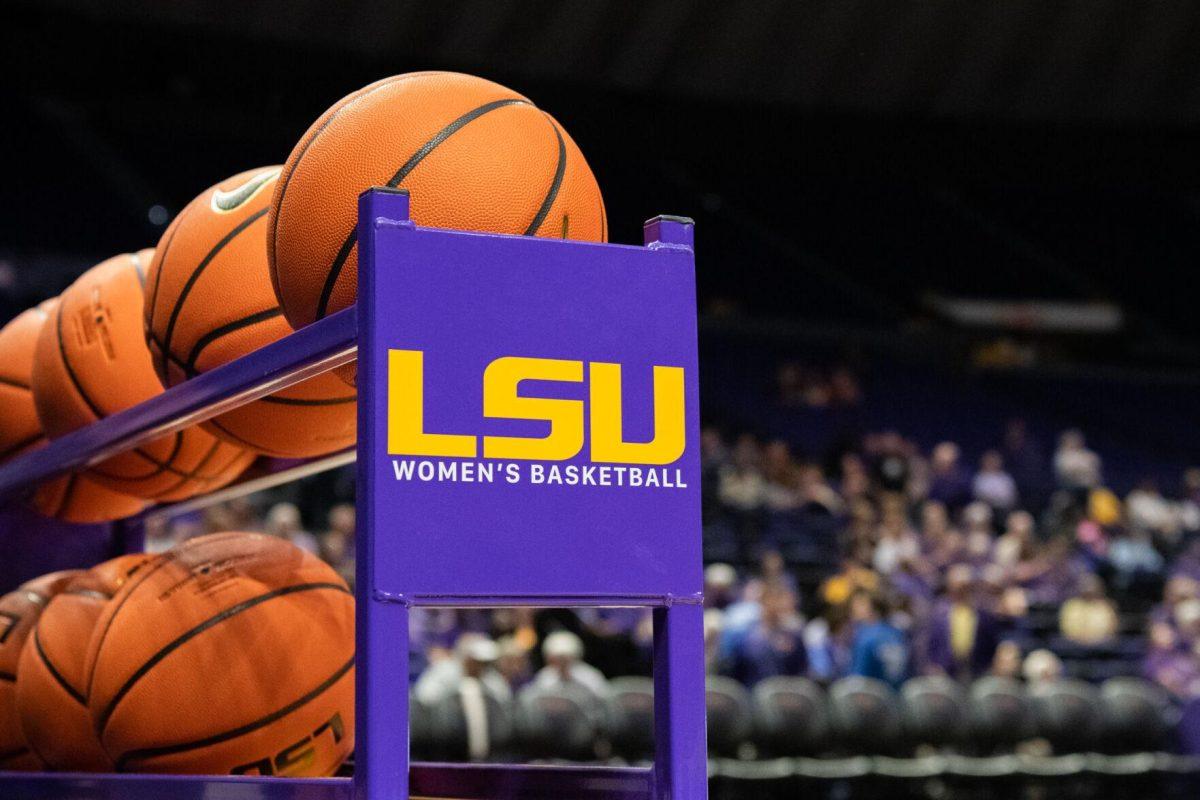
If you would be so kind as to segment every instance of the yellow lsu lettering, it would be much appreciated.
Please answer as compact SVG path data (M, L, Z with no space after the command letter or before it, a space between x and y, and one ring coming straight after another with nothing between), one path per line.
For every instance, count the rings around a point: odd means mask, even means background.
M549 421L551 431L543 438L482 436L483 457L501 459L558 461L570 459L584 448L585 407L582 400L523 397L518 390L523 380L541 380L568 383L583 383L585 366L583 361L506 356L489 363L483 375L483 415L489 418ZM626 442L623 437L621 364L590 361L586 368L589 387L591 458L598 463L669 464L680 458L685 448L684 371L680 367L653 366L654 438L647 442ZM478 455L478 439L475 435L426 432L424 422L424 352L414 350L388 350L388 454L470 458Z

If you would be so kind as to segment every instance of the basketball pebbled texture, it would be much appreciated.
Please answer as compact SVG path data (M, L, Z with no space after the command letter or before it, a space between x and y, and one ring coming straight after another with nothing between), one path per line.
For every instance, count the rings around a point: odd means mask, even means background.
M98 620L109 600L136 572L156 557L138 553L112 559L74 577L44 608L20 658L16 684L16 706L25 740L41 761L53 770L96 772L112 771L113 765L101 747L92 726L84 693L86 680L85 668L89 642Z
M64 292L39 334L32 374L33 397L44 432L53 439L154 397L163 392L146 347L142 324L144 268L149 264L152 250L113 257L90 269ZM111 489L134 496L161 501L176 501L224 486L236 478L253 460L256 454L218 439L195 425L110 458L87 469L87 475Z
M50 599L59 592L77 575L79 571L62 571L48 574L30 581L0 598L0 770L33 770L44 769L45 765L30 747L22 732L17 712L16 685L22 652L37 621Z
M557 121L523 96L492 81L452 72L419 72L382 79L340 100L315 122L292 151L278 180L271 206L268 249L272 280L287 320L297 329L355 302L357 279L357 196L371 186L399 186L412 192L412 219L422 226L600 241L608 237L602 194L580 149Z
M266 251L267 212L280 167L270 167L242 172L206 190L185 207L165 231L148 270L144 319L145 335L157 373L164 385L173 386L275 341L293 332L280 308L271 283ZM201 425L220 438L263 454L288 458L317 456L353 446L356 435L356 393L332 374L323 374L221 415Z
M0 462L46 444L33 400L31 384L34 355L37 339L48 314L59 301L55 298L20 314L0 330ZM145 505L145 501L113 491L79 474L71 474L49 480L37 487L29 499L30 505L42 515L73 523L94 523L120 519L138 513Z
M331 567L282 539L252 533L221 533L186 541L141 571L118 592L101 617L89 647L89 710L103 747L119 771L310 776L331 775L353 749L354 713L354 597Z

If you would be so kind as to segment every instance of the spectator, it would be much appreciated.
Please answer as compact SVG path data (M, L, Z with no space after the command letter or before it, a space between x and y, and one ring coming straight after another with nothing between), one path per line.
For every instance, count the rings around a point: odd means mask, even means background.
M879 531L879 539L876 545L872 562L875 570L882 575L889 575L897 570L902 562L916 560L920 554L920 543L916 535L910 528L902 505L890 504L885 507Z
M1124 592L1132 592L1136 587L1156 584L1160 579L1165 566L1164 558L1154 547L1146 530L1136 528L1113 540L1108 551L1108 559L1114 570L1114 586Z
M1025 659L1022 670L1023 676L1028 684L1033 684L1049 682L1060 679L1063 674L1063 666L1061 660L1052 651L1045 649L1037 649L1030 653Z
M1016 483L1012 476L1004 470L1003 456L996 450L989 450L981 456L980 467L973 481L973 495L976 500L987 503L997 512L1007 512L1017 505L1018 499Z
M545 638L542 648L543 659L546 665L534 676L533 685L539 687L576 685L588 690L599 702L605 698L607 691L607 681L601 672L583 661L584 651L582 642L578 636L568 631L556 631Z
M1023 653L1020 646L1016 641L1006 640L998 643L988 674L998 677L1014 679L1021 679Z
M704 592L705 607L723 609L730 605L736 597L737 572L731 565L719 562L708 565L703 572Z
M928 500L922 505L921 518L921 539L922 551L927 560L930 568L940 570L952 563L959 561L965 555L965 547L962 537L950 524L949 515L944 504L934 500Z
M1005 531L996 541L993 551L993 559L999 565L1011 570L1021 563L1030 560L1035 555L1034 528L1034 520L1032 515L1025 511L1019 510L1007 514Z
M734 448L731 462L720 471L718 494L723 505L738 512L747 513L757 511L762 505L766 489L766 483L759 468L760 452L756 441L750 435L742 435L738 440Z
M955 564L946 573L946 597L935 606L930 623L927 662L929 667L962 680L967 680L985 673L991 664L998 641L999 624L992 613L980 607L974 596L974 577L971 567L966 564Z
M328 517L328 528L320 539L320 556L329 563L353 589L355 574L355 508L352 504L344 503L331 507Z
M1127 496L1125 502L1126 518L1131 529L1148 532L1174 541L1178 536L1180 527L1180 515L1174 504L1167 500L1159 491L1154 479L1144 479Z
M1119 622L1115 607L1106 595L1103 581L1097 575L1089 574L1081 577L1078 594L1067 601L1062 607L1060 613L1060 632L1066 638L1079 644L1088 645L1096 645L1112 639L1117 633Z
M904 633L886 619L887 607L880 597L860 590L854 594L850 601L850 619L853 626L850 673L883 681L898 689L909 674L910 655L908 643Z
M970 474L959 464L960 452L958 447L954 442L944 441L935 446L932 452L930 462L931 473L928 497L942 503L952 512L962 508L971 500L972 489Z
M277 503L268 510L265 528L265 533L285 539L300 548L315 555L319 555L320 549L317 538L301 527L301 517L298 507L290 503Z
M780 675L804 675L807 670L807 658L803 636L803 621L798 614L795 594L784 586L768 585L763 589L761 618L749 630L734 654L730 665L731 675L749 687L765 678Z
M1060 488L1085 495L1087 491L1099 486L1101 482L1101 461L1096 453L1087 448L1083 434L1077 430L1068 430L1062 434L1054 461L1055 472Z
M472 679L478 681L488 693L500 702L507 703L512 699L511 687L494 667L500 653L496 643L486 636L474 633L464 633L459 637L452 654L440 654L433 659L414 685L414 695L419 701L428 705L435 704L459 691L464 679Z
M1015 481L1018 496L1030 507L1042 507L1048 494L1049 473L1043 448L1037 440L1029 435L1025 421L1021 419L1013 419L1008 422L1005 431L1003 451L1004 460Z
M769 443L764 451L764 476L766 481L762 494L762 502L767 510L777 512L791 511L799 507L802 501L799 490L799 473L788 447L784 442L776 440Z

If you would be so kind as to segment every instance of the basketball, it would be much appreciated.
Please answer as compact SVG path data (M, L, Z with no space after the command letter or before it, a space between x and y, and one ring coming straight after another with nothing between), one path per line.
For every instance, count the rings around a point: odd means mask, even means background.
M279 167L242 172L206 190L181 211L163 235L148 271L145 310L145 335L157 372L164 385L172 386L286 336L291 330L272 289L266 253L267 214ZM206 429L222 439L263 454L281 457L312 457L353 446L356 432L356 396L335 375L325 374L202 423Z
M273 193L267 242L272 279L286 318L297 329L355 302L357 283L356 227L358 194L372 186L402 187L412 192L412 220L423 226L598 241L608 238L603 197L588 164L576 144L556 120L520 94L485 79L452 72L420 72L386 78L345 97L324 113L309 129L290 154Z
M34 770L43 768L44 764L30 747L21 730L17 711L16 684L22 650L40 615L51 598L77 575L78 571L63 571L45 575L24 584L0 598L0 770Z
M143 283L152 250L112 257L86 272L62 295L39 334L32 373L34 402L45 433L52 439L160 394L164 390L152 366L142 330ZM88 468L87 475L111 489L130 495L161 501L179 500L225 485L237 477L253 461L254 454L218 439L196 426L166 436Z
M221 533L188 540L136 574L108 603L90 643L88 703L96 732L118 771L314 776L331 775L354 747L354 597L330 566L285 541L261 534Z
M16 705L22 731L30 748L50 769L91 772L111 771L112 765L100 745L92 726L85 698L85 662L88 644L97 621L108 602L126 581L154 557L143 554L130 554L107 561L73 578L47 605L38 620L28 647L23 648L17 672Z
M21 313L0 330L0 463L45 443L35 407L31 387L33 360L38 335L50 311L59 301L54 299ZM111 490L79 474L70 474L43 483L31 494L30 501L33 508L45 516L72 523L95 523L123 518L138 513L144 506L144 501Z

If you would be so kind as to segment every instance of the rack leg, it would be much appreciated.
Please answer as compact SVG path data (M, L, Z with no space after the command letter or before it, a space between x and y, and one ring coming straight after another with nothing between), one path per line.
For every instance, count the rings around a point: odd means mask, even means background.
M409 800L409 710L408 706L409 610L405 605L360 596L359 634L357 662L355 786L355 800Z
M705 688L702 607L697 604L680 604L654 610L654 648L655 728L656 742L654 800L705 800L707 796L707 753L705 719Z

